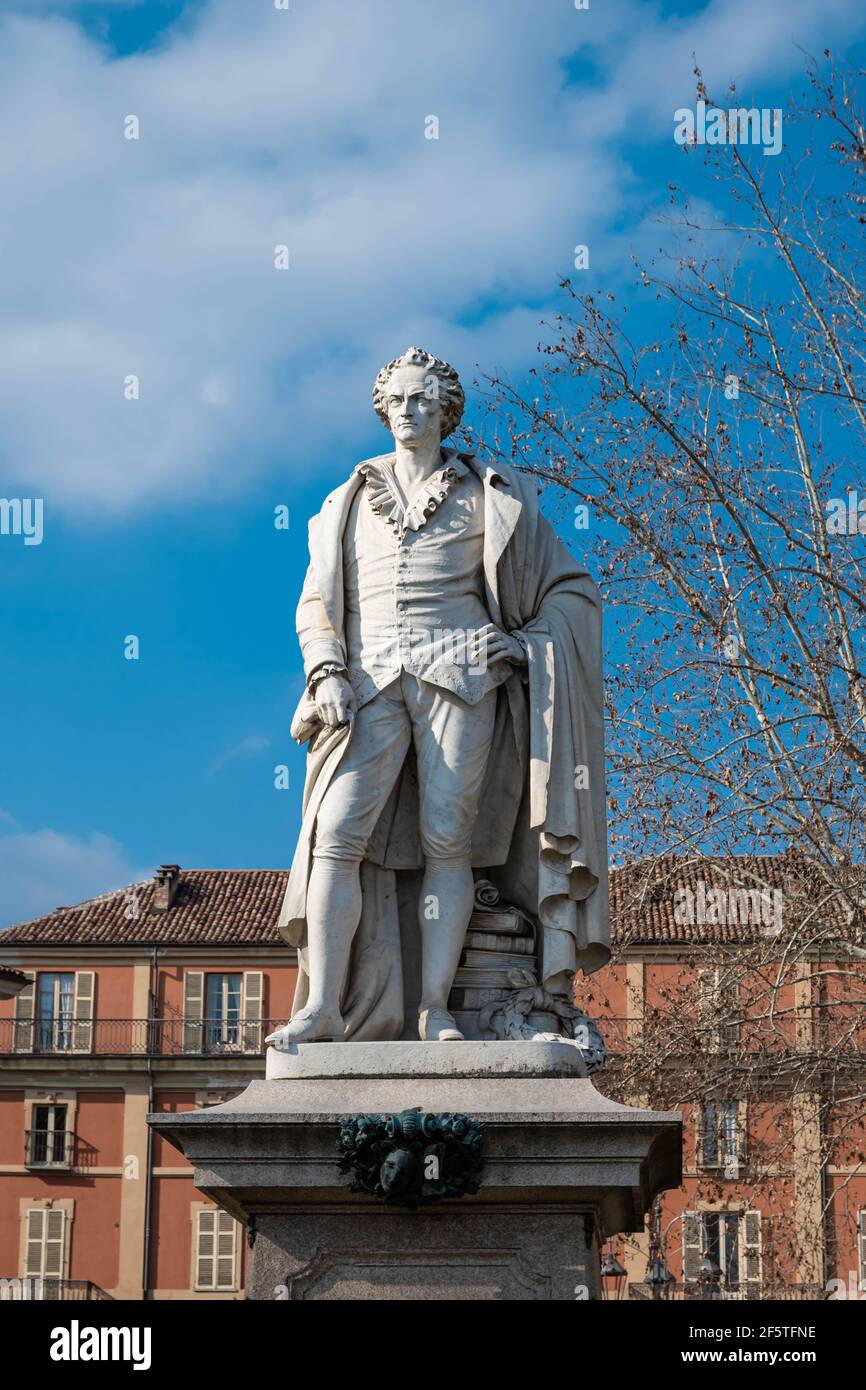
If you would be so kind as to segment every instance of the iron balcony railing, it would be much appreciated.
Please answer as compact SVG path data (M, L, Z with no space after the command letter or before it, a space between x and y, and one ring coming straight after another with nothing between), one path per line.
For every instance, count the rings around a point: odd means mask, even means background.
M35 1276L23 1278L0 1278L0 1301L112 1301L110 1295L97 1285L88 1280L66 1280L47 1277Z
M193 1019L181 1017L165 1019L97 1019L84 1023L80 1021L72 1028L47 1028L38 1020L0 1020L0 1055L18 1054L111 1056L144 1055L165 1057L176 1056L203 1056L260 1055L264 1052L264 1038L286 1019Z
M642 1281L628 1284L628 1298L632 1300L671 1301L825 1301L828 1296L826 1288L822 1285L808 1284L782 1284L743 1282L737 1287L721 1284L709 1287L696 1282L670 1284L664 1293L660 1287Z
M265 1037L286 1019L176 1018L144 1019L46 1020L17 1018L0 1020L0 1056L21 1053L50 1055L77 1054L109 1056L135 1055L168 1056L263 1055ZM808 1045L802 1036L794 1038L796 1020L788 1017L784 1030L752 1019L742 1022L738 1052L764 1057L777 1053L799 1054ZM600 1015L597 1020L611 1060L645 1044L645 1038L659 1036L664 1015L650 1010L645 1021ZM842 1028L835 1042L840 1052L862 1058L866 1053L866 1022L856 1032ZM730 1037L717 1049L711 1039L706 1042L707 1049L724 1055L735 1045ZM683 1057L692 1055L686 1044L704 1036L683 1034ZM676 1058L676 1040L667 1055Z
M100 1019L53 1025L42 1020L0 1019L0 1054L72 1055L76 1054L106 1056L147 1055L160 1057L199 1056L263 1055L266 1036L284 1023L286 1019L240 1019L175 1017L164 1019ZM634 1021L610 1016L599 1021L609 1054L615 1056L625 1051L634 1029Z
M64 1130L30 1129L25 1132L25 1166L32 1168L70 1168L73 1163L75 1140L74 1133Z

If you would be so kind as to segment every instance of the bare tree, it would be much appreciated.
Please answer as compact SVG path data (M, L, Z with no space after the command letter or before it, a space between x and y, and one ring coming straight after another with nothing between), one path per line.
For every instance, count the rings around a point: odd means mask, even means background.
M652 895L671 895L700 880L783 903L780 918L732 931L724 917L696 924L678 981L671 970L636 1039L623 1036L612 1080L623 1092L686 1106L710 1096L752 1098L754 1115L774 1097L788 1107L786 1124L756 1123L749 1161L752 1182L812 1144L818 1169L843 1152L851 1173L864 1171L864 825L866 782L866 672L864 668L866 525L866 306L863 274L866 173L863 73L840 71L827 53L807 66L807 91L786 118L794 139L777 159L732 142L682 153L710 180L712 213L699 214L694 198L671 186L664 249L650 266L637 266L637 292L623 309L612 293L585 294L565 279L563 311L549 325L528 387L491 377L484 384L495 426L484 447L539 478L553 504L568 504L606 601L609 796L614 859L630 866L618 894L621 959L636 949L631 934ZM695 1012L695 971L714 972L720 994L711 1021ZM792 1247L778 1265L781 1272L809 1255ZM697 97L709 98L697 72Z

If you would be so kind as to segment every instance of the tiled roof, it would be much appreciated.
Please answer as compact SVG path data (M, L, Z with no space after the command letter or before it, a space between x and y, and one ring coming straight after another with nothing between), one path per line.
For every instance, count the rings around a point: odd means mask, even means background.
M155 884L153 880L134 884L74 906L57 908L46 916L0 931L0 946L35 942L74 944L190 944L277 943L281 940L276 926L289 872L285 870L209 870L183 869L170 908L160 911L153 906Z
M182 869L172 904L166 911L154 907L155 881L147 880L71 907L58 908L44 917L0 931L0 947L24 943L85 944L191 944L280 943L277 921L288 877L288 870ZM802 859L786 854L775 856L733 856L716 860L665 856L626 865L611 872L611 922L614 938L621 944L670 944L735 943L753 939L760 927L747 922L682 921L682 890L690 890L695 900L695 918L699 918L700 888L781 890L783 908L805 897L815 905L826 893ZM816 913L816 924L847 934L840 906L830 899Z
M848 926L840 896L827 886L826 876L800 854L791 851L777 855L749 855L712 858L665 855L626 865L611 872L611 929L618 944L735 944L754 940L776 922L770 912L778 902L783 928L810 919L817 933L831 929L832 936L852 936L856 930ZM767 921L747 919L742 907L750 907L745 894L756 891L766 896L757 902L758 911L766 911ZM710 898L712 890L723 890L725 901ZM731 890L739 890L738 898L732 903Z

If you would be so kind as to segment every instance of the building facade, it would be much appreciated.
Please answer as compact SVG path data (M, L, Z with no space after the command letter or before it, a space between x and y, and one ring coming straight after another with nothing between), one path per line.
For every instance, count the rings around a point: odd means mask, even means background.
M185 870L167 864L152 879L0 933L0 971L9 985L0 1005L0 1298L238 1299L244 1295L245 1232L194 1188L190 1165L146 1127L146 1114L218 1104L264 1073L263 1036L289 1015L296 977L296 958L275 929L287 875L281 871ZM603 1089L617 1098L683 1110L685 1143L683 1187L665 1195L643 1235L619 1239L609 1249L636 1296L649 1296L647 1266L660 1256L675 1296L699 1296L709 1273L727 1297L853 1297L866 1290L866 1126L862 1101L864 963L836 946L836 932L782 969L774 945L748 922L728 926L676 920L684 869L670 862L649 881L621 870L612 878L616 953L610 967L579 984L578 1001L600 1021L612 1056ZM827 1044L828 988L845 1033L843 1048ZM763 882L787 870L762 862Z
M144 1118L150 1111L178 1111L221 1102L264 1073L263 1038L273 1021L288 1017L294 986L294 958L274 931L286 874L262 872L187 872L168 866L151 882L65 909L0 936L1 963L25 973L26 985L12 998L0 1000L0 1271L5 1297L220 1298L242 1298L246 1246L237 1224L194 1189L190 1164L149 1130Z

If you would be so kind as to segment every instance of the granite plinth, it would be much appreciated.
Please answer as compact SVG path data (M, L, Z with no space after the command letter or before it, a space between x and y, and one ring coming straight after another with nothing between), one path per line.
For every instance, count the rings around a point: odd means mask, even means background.
M588 1074L582 1055L570 1042L465 1041L461 1043L428 1043L417 1041L362 1042L294 1044L285 1049L269 1048L266 1060L266 1080L341 1079L347 1080L459 1078L463 1079L584 1077Z
M268 1075L225 1104L201 1111L150 1116L148 1121L196 1166L195 1185L246 1225L254 1241L246 1289L254 1299L591 1299L599 1296L599 1244L612 1233L642 1229L644 1215L658 1191L680 1184L681 1116L618 1105L596 1090L576 1049L556 1043L392 1043L305 1044L268 1057ZM337 1142L341 1120L351 1114L395 1114L408 1108L469 1114L484 1125L484 1172L479 1193L411 1211L349 1189L349 1178L337 1170Z

